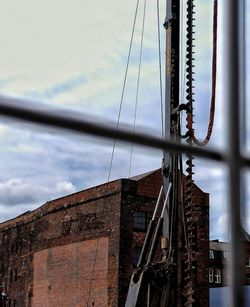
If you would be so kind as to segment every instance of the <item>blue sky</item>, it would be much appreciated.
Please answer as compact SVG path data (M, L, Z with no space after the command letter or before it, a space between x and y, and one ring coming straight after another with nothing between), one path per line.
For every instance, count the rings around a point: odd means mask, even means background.
M1 55L0 60L0 85L1 93L30 99L61 108L66 108L100 116L104 119L116 120L119 106L135 6L135 1L108 0L104 1L90 0L39 0L7 1L0 0L1 5L0 18ZM79 136L36 129L3 120L0 124L0 217L2 221L39 206L48 200L92 186L107 181L112 144ZM159 80L157 52L156 1L148 1L146 17L144 46L137 118L137 126L145 127L156 135L161 132ZM206 132L209 106L211 81L212 1L202 0L196 3L197 16L196 41L196 83L195 124L198 136L202 138ZM202 160L195 160L196 167L195 181L205 191L210 193L211 203L211 237L226 239L227 229L226 186L226 169L222 166ZM134 107L142 8L141 5L135 37L121 117L121 122L132 124ZM225 104L222 83L223 72L221 62L223 50L221 12L219 16L218 77L217 102L214 134L210 145L222 148L226 147L224 124ZM131 175L148 171L161 166L162 152L135 147L134 151ZM130 145L123 146L118 142L115 153L111 179L128 176ZM164 21L165 13L164 0L161 4L161 25ZM164 42L162 42L162 56L164 59ZM162 26L162 39L165 31Z

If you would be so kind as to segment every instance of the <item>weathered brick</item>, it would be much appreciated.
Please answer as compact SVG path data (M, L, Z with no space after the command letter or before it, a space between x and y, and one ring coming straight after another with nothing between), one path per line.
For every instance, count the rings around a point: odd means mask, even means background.
M86 306L88 298L89 288L92 279L91 294L89 298L90 306L101 307L111 307L124 306L129 282L133 270L132 259L132 251L135 246L142 246L145 236L145 232L133 231L133 215L135 211L142 211L147 213L148 220L151 217L161 184L161 171L160 170L129 179L121 179L82 191L48 202L39 208L33 211L0 224L0 283L5 283L12 302L15 298L17 307L64 306ZM197 231L199 242L200 256L197 260L201 287L206 286L207 272L205 268L204 256L208 251L208 195L194 186L194 194L198 204L197 213L200 217L197 221Z

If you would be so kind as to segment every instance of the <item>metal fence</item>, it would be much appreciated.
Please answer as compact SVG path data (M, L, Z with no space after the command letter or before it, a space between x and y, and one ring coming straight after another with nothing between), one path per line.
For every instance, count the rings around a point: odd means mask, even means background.
M210 149L205 149L165 140L141 133L131 133L131 129L121 129L115 128L115 124L100 123L99 119L86 120L83 118L79 118L79 114L72 113L68 115L29 102L23 106L24 101L6 96L0 95L0 115L9 117L51 127L70 130L73 132L83 133L104 138L115 139L127 142L131 142L150 147L167 150L178 153L191 153L199 157L221 162L225 163L228 166L229 174L228 186L229 190L229 205L231 241L231 263L229 268L230 274L231 299L230 306L235 307L244 306L244 296L240 285L241 277L241 261L242 251L240 239L241 218L242 206L245 207L242 200L241 189L242 180L241 172L244 167L250 167L250 158L242 153L242 145L244 145L244 134L245 126L243 112L244 114L245 96L245 47L244 26L245 22L244 13L244 0L228 0L224 5L225 10L224 13L224 35L225 39L224 64L226 68L224 71L225 89L224 97L228 104L227 116L228 120L228 146L226 151L222 152Z

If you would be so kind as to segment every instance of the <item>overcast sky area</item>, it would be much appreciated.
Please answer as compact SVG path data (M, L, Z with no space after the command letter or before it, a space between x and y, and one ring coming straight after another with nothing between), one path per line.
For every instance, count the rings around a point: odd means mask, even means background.
M117 120L136 1L108 0L104 1L90 0L40 0L6 1L0 0L0 36L1 40L0 63L0 85L1 93L41 102L60 109L67 109L99 116L104 120ZM36 128L1 119L0 128L0 220L3 221L35 208L52 199L103 183L107 181L113 143L62 132L58 134L54 131ZM141 76L136 123L136 127L146 127L146 131L161 136L161 122L157 36L156 1L148 1L147 6ZM196 1L196 17L195 94L195 125L197 136L203 139L207 128L211 91L212 0ZM226 186L227 172L224 166L203 160L195 159L195 182L204 191L210 193L210 238L227 239L227 209ZM226 137L225 121L226 103L223 98L223 64L222 9L220 3L218 22L218 57L216 114L214 131L210 146L222 149L226 147ZM141 1L128 74L128 78L121 115L121 123L133 124L142 16L142 3ZM162 152L134 146L132 161L131 176L161 167ZM111 176L111 180L119 178L127 178L129 173L130 145L125 146L117 142ZM165 17L165 1L161 1L161 25ZM164 29L162 26L162 57L164 61ZM183 85L180 90L181 101L185 96ZM246 70L250 72L250 64L248 60ZM250 218L245 223L250 230ZM250 43L247 35L247 48ZM246 117L250 115L247 107Z

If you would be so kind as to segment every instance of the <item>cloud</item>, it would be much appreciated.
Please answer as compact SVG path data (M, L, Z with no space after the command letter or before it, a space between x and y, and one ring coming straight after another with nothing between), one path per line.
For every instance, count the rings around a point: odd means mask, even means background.
M219 238L223 241L229 241L230 238L229 233L229 217L228 213L224 213L218 217L217 223L215 225L216 230L217 228L217 233L219 234Z
M85 83L86 79L84 76L77 76L68 79L58 84L54 84L50 87L45 89L43 89L40 91L33 91L24 93L23 95L28 97L42 101L46 101L57 97L64 94L65 93L70 94L72 90L79 87L83 84Z
M0 204L8 206L14 206L20 204L32 204L34 205L43 201L63 195L72 193L76 191L76 189L71 182L67 182L65 181L61 182L57 182L54 186L52 185L42 186L37 184L30 180L26 180L19 178L13 178L6 181L0 181Z

